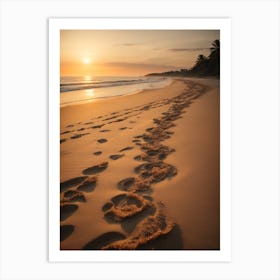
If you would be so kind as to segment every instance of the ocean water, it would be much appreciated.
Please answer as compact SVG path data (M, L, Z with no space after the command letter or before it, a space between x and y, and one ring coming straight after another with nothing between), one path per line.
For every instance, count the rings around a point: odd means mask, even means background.
M76 103L89 102L99 98L106 98L110 97L123 95L134 94L139 92L145 89L152 89L165 87L171 83L172 79L164 77L119 77L105 76L101 77L81 76L63 76L60 80L60 105L63 106L71 105Z

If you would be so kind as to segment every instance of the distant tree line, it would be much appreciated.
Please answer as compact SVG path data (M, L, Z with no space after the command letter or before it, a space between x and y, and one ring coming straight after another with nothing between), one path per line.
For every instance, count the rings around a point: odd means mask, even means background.
M188 69L182 69L175 71L171 71L160 73L153 73L146 75L149 76L179 76L188 77L195 76L199 77L214 76L218 78L220 77L220 42L217 38L217 40L213 41L210 49L211 51L210 55L207 57L201 54L199 55L198 56L195 64L192 68Z

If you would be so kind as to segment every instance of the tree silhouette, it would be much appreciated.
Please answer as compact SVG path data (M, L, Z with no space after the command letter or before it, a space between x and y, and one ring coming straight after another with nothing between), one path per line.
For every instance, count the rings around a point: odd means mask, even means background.
M211 51L208 57L207 57L202 54L198 55L194 66L190 69L183 69L176 71L172 71L161 73L152 73L147 76L197 76L201 77L210 76L220 77L220 40L217 39L212 42L210 49Z
M210 49L211 51L207 58L203 55L201 54L198 56L195 64L191 69L189 73L189 75L203 76L215 76L219 77L220 75L220 41L217 39L212 42Z
M210 48L211 52L210 56L213 54L218 54L219 56L220 52L220 42L217 38L213 43L212 41L212 47Z
M211 52L209 56L209 68L210 74L217 76L220 76L220 41L218 40L214 40L216 41L212 42Z

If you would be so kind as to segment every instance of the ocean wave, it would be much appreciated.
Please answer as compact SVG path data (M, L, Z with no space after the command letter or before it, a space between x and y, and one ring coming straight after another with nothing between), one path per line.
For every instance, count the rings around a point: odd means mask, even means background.
M153 78L149 78L143 79L145 78L141 79L124 80L120 80L96 81L87 81L75 82L61 83L60 86L60 91L61 93L71 91L81 90L86 89L103 88L108 87L112 87L137 84L159 82L163 80L163 78L156 78L158 79Z

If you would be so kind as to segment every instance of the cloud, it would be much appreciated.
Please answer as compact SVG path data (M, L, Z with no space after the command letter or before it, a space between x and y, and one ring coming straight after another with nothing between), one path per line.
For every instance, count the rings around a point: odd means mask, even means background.
M208 48L176 48L168 49L169 51L174 52L192 52L201 51L210 50L209 46Z

